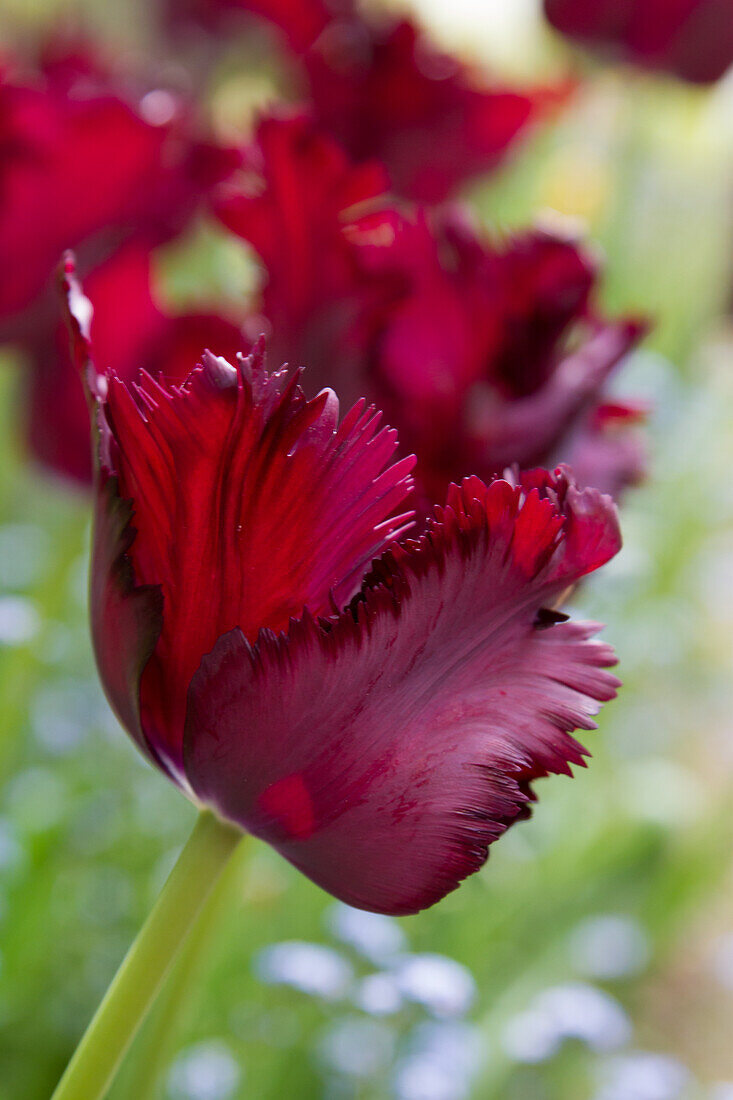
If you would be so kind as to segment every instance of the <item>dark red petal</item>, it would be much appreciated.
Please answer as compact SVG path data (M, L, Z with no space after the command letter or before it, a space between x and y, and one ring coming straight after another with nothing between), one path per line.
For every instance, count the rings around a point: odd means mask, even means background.
M266 19L277 27L283 34L290 48L296 52L301 52L311 45L335 17L343 12L350 13L352 9L351 0L340 0L330 3L325 0L226 0L227 6L249 11Z
M615 402L603 404L595 408L577 433L567 449L568 460L580 484L594 486L618 500L626 489L643 481L648 465L647 444L641 428L648 412L647 408L636 403Z
M567 585L614 554L620 544L613 505L596 494L578 493L564 474L533 474L533 489L497 480L488 489L475 477L453 492L429 534L383 558L367 581L362 595L334 623L320 624L309 618L292 624L286 637L264 632L254 645L236 630L221 638L192 680L186 726L185 763L187 778L200 800L270 843L319 885L350 904L393 914L411 913L432 904L484 863L488 845L527 810L532 779L582 763L584 751L568 734L575 728L591 728L600 703L613 697L618 681L604 669L614 662L611 647L590 640L597 624L559 622L543 612Z
M162 629L162 597L159 587L137 586L128 552L136 533L130 524L132 507L130 502L119 498L116 481L108 467L102 466L95 491L93 542L90 581L90 606L93 643L101 681L111 705L120 721L145 753L155 760L157 756L143 732L140 719L139 684L142 672L154 649ZM108 432L97 413L94 400L104 395L105 381L97 375L91 356L89 337L91 305L84 297L75 279L73 258L68 255L62 275L71 339L71 353L75 367L85 379L93 414L93 435L98 436L97 445L106 456L109 445Z
M625 320L600 324L575 351L568 354L555 365L554 371L540 389L526 397L512 400L501 400L491 395L484 405L480 389L475 392L469 432L475 469L496 471L511 463L528 466L555 455L565 445L580 417L596 405L603 386L619 363L639 341L646 329L641 322Z
M443 201L465 179L494 167L505 155L521 131L558 96L542 91L526 94L484 85L470 70L453 57L438 52L411 21L369 20L353 13L331 24L302 58L317 119L356 159L377 158L385 163L395 188L406 197L425 202Z
M686 80L698 83L709 83L718 80L733 62L733 0L545 0L545 9L548 19L558 30L583 43L648 68L667 70Z
M128 551L137 533L131 525L132 502L120 498L115 479L103 474L96 492L93 547L91 565L90 603L92 635L99 675L109 701L119 720L146 754L157 762L158 754L145 735L141 723L139 686L141 677L159 639L163 623L163 599L160 587L153 585L137 586Z
M496 286L497 307L503 319L503 333L493 366L495 381L512 397L522 397L533 393L545 383L556 363L558 345L570 325L586 312L590 293L598 275L596 259L574 239L539 230L515 235L493 260L490 273Z
M83 61L77 57L67 64L36 75L35 83L0 82L0 251L13 276L0 285L0 318L6 318L29 307L48 284L64 248L83 248L88 263L97 264L129 236L145 234L152 245L178 232L210 188L232 170L231 152L198 141L178 99L160 90L151 93L162 97L164 118L149 117L154 99L131 104L115 93L110 77L82 75Z
M162 636L142 678L142 719L148 736L175 767L180 766L186 691L199 662L221 634L237 626L253 641L262 627L279 630L307 607L314 615L329 614L334 598L339 605L352 596L370 559L403 529L408 517L391 515L409 490L411 459L389 466L396 444L395 431L379 428L379 417L360 403L338 424L338 401L330 391L307 403L294 377L265 372L262 350L234 366L207 353L202 364L180 388L145 378L135 390L112 378L105 413L114 438L121 496L133 500L137 537L129 550L138 582L161 585L165 610Z
M353 207L378 198L388 187L384 169L376 163L353 164L340 146L305 113L288 116L273 116L262 119L248 157L249 171L222 191L216 209L224 225L253 245L267 269L261 307L271 329L270 351L276 361L309 368L306 380L312 393L333 381L334 355L342 356L340 341L354 311L349 301L356 291L354 261L342 231Z
M473 472L487 480L515 462L521 467L567 461L575 466L577 439L601 401L608 378L646 330L636 319L607 322L594 316L589 297L596 275L596 261L575 239L545 230L533 230L499 245L479 233L460 209L408 214L389 207L358 218L346 229L365 291L355 342L368 373L372 398L398 428L402 443L418 456L416 479L423 512L444 495L449 483ZM608 470L603 486L626 483L630 456L602 447L617 472Z

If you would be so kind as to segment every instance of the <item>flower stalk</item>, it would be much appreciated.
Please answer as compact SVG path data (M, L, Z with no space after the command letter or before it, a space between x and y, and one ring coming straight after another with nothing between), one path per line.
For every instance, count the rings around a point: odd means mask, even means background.
M157 995L164 981L220 876L242 837L240 830L221 821L208 811L203 810L154 907L121 965L57 1087L51 1100L99 1100L106 1095L122 1059Z

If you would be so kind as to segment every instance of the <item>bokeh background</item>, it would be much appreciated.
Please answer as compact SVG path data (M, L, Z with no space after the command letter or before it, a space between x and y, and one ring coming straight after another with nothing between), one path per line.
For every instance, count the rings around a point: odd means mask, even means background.
M653 316L656 329L624 371L624 389L649 399L651 467L647 484L629 493L623 505L624 550L574 598L579 612L602 621L620 656L624 689L586 740L594 755L588 771L539 783L539 808L494 846L486 868L431 911L400 921L363 914L333 902L263 845L253 842L236 858L136 1043L112 1095L117 1100L227 1100L284 1097L383 1100L733 1100L733 479L733 327L729 312L733 295L733 78L703 92L665 78L587 65L587 83L555 121L539 130L501 171L466 194L492 228L524 226L548 209L582 220L606 258L603 302ZM142 761L109 712L94 673L85 616L89 518L85 497L29 466L18 425L22 357L4 348L0 360L0 1098L26 1100L48 1097L83 1028L146 914L193 823L194 809ZM411 6L442 43L511 80L534 81L563 73L569 49L543 25L533 0L415 0ZM4 0L0 23L0 54L61 23L85 30L141 63L155 63L151 5ZM172 304L236 301L252 287L254 263L243 247L203 221L156 257L163 295ZM209 106L222 133L270 98L275 77L261 56L242 61L234 41L219 64Z

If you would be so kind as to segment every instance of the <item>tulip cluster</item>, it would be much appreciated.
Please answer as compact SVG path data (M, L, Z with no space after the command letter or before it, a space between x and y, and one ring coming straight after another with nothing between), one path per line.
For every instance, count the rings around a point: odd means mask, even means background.
M353 907L396 916L417 913L440 900L485 863L491 844L532 809L535 780L584 765L587 751L575 738L616 694L615 656L594 622L574 621L563 611L569 592L621 549L616 502L645 475L644 404L617 394L615 377L646 333L645 317L609 315L601 304L602 263L576 227L551 213L508 235L477 223L466 186L503 164L532 129L547 124L578 88L572 75L545 86L513 89L439 49L412 19L373 11L353 0L160 0L156 80L107 62L90 42L50 40L34 59L6 58L0 72L0 341L20 348L27 441L40 464L87 491L94 514L89 611L99 677L116 716L141 753L201 811L191 838L54 1094L56 1100L99 1100L243 834L260 837L321 888ZM544 0L548 23L588 47L701 84L717 80L733 58L733 0ZM204 300L182 313L166 294L159 250L202 228L248 252L255 274L250 292L225 310ZM267 60L283 95L237 132L217 114L216 67L224 52L247 38Z
M475 225L468 208L444 201L462 181L493 166L553 95L499 91L434 49L410 22L379 22L346 3L337 14L318 0L206 6L209 34L231 15L270 22L298 74L306 105L273 109L236 150L215 141L195 107L166 89L137 86L85 48L48 51L32 73L7 71L0 89L3 147L1 240L18 276L0 295L3 333L28 351L29 436L36 456L54 471L94 488L95 520L91 612L98 665L110 702L141 750L197 803L270 842L320 885L355 905L400 914L428 906L482 864L490 842L527 811L535 778L582 762L584 752L570 736L615 692L611 649L592 640L594 624L570 624L556 608L564 592L614 554L620 543L612 499L644 472L639 406L608 395L608 379L644 333L641 321L606 318L596 303L599 262L564 225L539 226L503 239ZM184 231L203 210L252 248L262 265L259 291L234 320L209 311L176 315L163 304L155 277L155 248ZM64 268L73 348L49 285L59 251L67 245L77 254ZM91 459L79 369L85 378L96 438ZM278 369L268 374L259 333ZM340 422L334 389L350 410ZM383 409L395 429L378 427Z
M393 188L401 195L422 202L441 202L466 180L495 168L510 152L519 138L568 97L572 82L520 91L503 86L438 49L412 20L367 13L352 0L169 0L169 17L173 26L191 20L198 31L228 37L242 20L259 20L276 29L291 79L311 108L318 126L342 145L354 160L377 159L387 167Z

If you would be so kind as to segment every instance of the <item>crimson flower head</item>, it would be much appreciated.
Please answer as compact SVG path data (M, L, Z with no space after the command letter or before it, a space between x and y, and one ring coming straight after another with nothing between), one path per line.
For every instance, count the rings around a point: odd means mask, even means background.
M606 320L595 307L592 293L598 278L598 262L578 241L553 229L532 229L500 243L479 234L460 210L406 213L388 209L363 216L347 228L362 267L383 285L384 294L364 309L360 337L374 396L398 428L404 444L418 455L417 479L427 501L441 497L450 482L472 471L486 478L515 463L522 467L568 461L582 484L595 485L615 495L642 477L645 456L636 428L643 410L606 396L607 381L644 332L645 325L635 319Z
M237 325L213 313L168 314L158 306L153 292L152 257L149 247L136 237L121 246L88 274L84 284L93 308L91 335L98 356L115 375L126 382L133 382L141 369L164 376L169 383L183 383L203 346L214 346L232 358L241 347L241 336ZM89 443L89 416L76 368L70 356L67 324L61 315L48 325L42 325L25 340L28 360L23 379L26 392L27 435L31 453L47 470L87 487L92 481L92 464Z
M580 481L616 495L643 476L644 452L638 426L643 410L607 396L607 380L642 334L642 325L632 320L606 321L593 302L599 271L597 259L561 229L537 229L499 243L478 232L458 207L428 211L395 206L385 192L384 177L373 164L355 164L309 115L263 118L246 159L247 177L231 179L217 201L217 212L226 226L253 245L265 267L258 328L268 328L276 361L307 366L305 384L309 395L332 383L348 404L366 394L397 428L403 447L417 454L418 505L429 511L434 501L444 499L448 484L474 472L486 479L515 463L522 467L570 462Z
M86 269L102 260L123 242L137 235L153 245L179 231L210 188L234 167L232 153L197 139L188 113L171 93L158 88L136 97L120 92L120 85L90 55L86 63L77 50L65 60L56 52L44 68L29 74L0 73L0 255L12 276L0 284L0 332L17 339L36 328L39 297L51 287L60 252L73 245Z
M339 348L343 362L346 336L366 291L343 227L358 213L383 200L388 184L384 168L376 162L353 163L344 150L305 112L271 114L260 121L253 141L244 153L242 170L220 189L215 210L225 226L253 246L265 268L259 327L268 331L270 353L278 362L307 363L318 388L329 383L335 364L334 352Z
M296 87L322 127L358 161L376 159L385 164L393 187L400 195L423 202L441 201L467 180L494 169L508 154L522 134L568 95L569 85L520 91L501 86L449 54L439 51L412 20L364 14L352 0L193 0L172 0L172 11L185 21L195 6L210 30L220 16L222 33L229 33L234 12L262 17L277 29L294 74Z
M545 14L556 29L586 46L646 68L667 71L689 82L705 84L717 81L733 63L733 0L545 0Z
M584 751L569 732L593 726L592 716L616 691L611 648L592 639L598 624L574 622L553 609L562 591L613 556L620 542L613 503L594 490L578 490L566 469L498 479L487 485L474 476L453 487L422 533L404 538L408 514L398 513L410 488L410 458L394 463L395 434L361 401L340 420L337 397L328 390L307 401L294 374L266 371L261 347L233 364L208 352L180 386L142 374L135 386L94 368L88 338L89 307L66 265L74 353L86 376L98 447L95 528L91 578L92 629L100 675L115 711L142 751L199 804L270 843L313 881L351 905L402 915L430 906L485 862L488 845L529 810L533 779L582 763Z
M505 157L525 128L567 92L563 89L522 92L491 85L452 56L437 51L412 22L370 22L355 13L330 25L302 57L307 79L307 90L319 122L342 143L355 159L377 158L386 164L393 186L400 194L422 203L443 201L464 181L495 168Z

